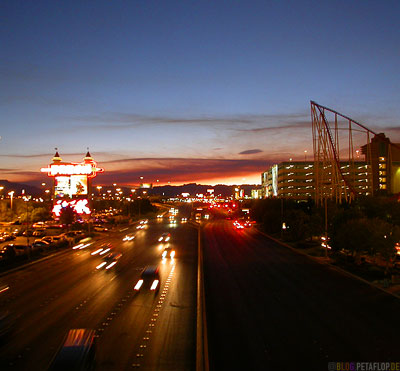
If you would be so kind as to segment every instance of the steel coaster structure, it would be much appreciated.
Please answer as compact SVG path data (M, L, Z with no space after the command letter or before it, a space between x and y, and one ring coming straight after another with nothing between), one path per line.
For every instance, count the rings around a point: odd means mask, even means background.
M311 109L314 159L315 191L315 198L316 204L322 205L324 200L328 198L340 203L344 200L350 203L359 193L355 187L355 162L359 161L360 149L359 143L368 144L363 146L366 157L365 169L367 174L369 193L372 194L374 188L373 183L371 160L371 134L377 136L377 134L363 125L352 119L332 109L323 106L311 100ZM332 123L328 122L327 115L331 119Z

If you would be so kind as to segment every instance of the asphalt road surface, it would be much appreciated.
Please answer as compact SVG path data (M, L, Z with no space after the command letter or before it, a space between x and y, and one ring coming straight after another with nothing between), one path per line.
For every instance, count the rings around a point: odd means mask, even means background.
M322 264L280 245L251 228L235 231L230 220L216 220L203 225L204 264L210 365L210 370L300 370L315 371L328 370L328 362L400 361L399 335L400 331L400 300L356 279L347 276L326 264Z
M96 370L122 370L136 368L144 370L191 370L195 368L196 283L197 273L197 230L186 223L172 226L165 219L160 221L150 221L144 230L129 229L105 234L103 239L82 250L68 250L20 270L0 276L0 283L10 288L0 294L0 310L6 310L16 317L15 327L12 335L0 344L0 370L46 370L61 345L69 329L76 328L95 329L97 335ZM161 288L157 294L144 291L134 293L133 288L139 278L142 269L148 265L159 265L161 274ZM102 242L111 243L122 256L116 265L109 270L96 269L102 258L91 254ZM176 259L161 261L162 244L157 241L161 234L167 231L171 233L170 245L176 250ZM137 237L132 241L123 242L122 237L133 230Z

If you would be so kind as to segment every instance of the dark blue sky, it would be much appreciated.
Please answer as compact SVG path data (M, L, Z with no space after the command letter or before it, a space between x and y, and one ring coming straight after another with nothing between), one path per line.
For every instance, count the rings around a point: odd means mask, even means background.
M174 182L203 181L247 182L259 180L259 174L273 162L302 157L304 149L312 153L310 108L309 101L313 100L344 113L376 131L383 131L395 141L399 141L400 88L400 1L215 1L10 1L0 4L0 114L1 125L0 156L0 178L15 180L37 179L37 170L51 159L56 146L65 160L79 161L89 145L93 156L107 170L102 176L103 182L137 183L139 175L150 181Z

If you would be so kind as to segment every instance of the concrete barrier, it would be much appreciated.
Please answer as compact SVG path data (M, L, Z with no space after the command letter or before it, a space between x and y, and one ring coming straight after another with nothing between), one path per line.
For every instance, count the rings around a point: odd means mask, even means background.
M209 371L208 345L206 311L204 289L203 257L203 251L201 241L201 226L197 223L190 223L197 227L198 233L198 259L197 282L197 306L196 341L196 371Z

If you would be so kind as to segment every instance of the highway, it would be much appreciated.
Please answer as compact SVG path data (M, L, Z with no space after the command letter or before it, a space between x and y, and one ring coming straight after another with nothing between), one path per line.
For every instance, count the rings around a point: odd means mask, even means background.
M82 250L68 250L19 270L0 276L0 283L10 288L0 294L0 310L7 310L16 317L16 325L12 336L0 345L0 370L46 370L60 347L68 330L74 328L86 328L95 329L97 335L96 370L119 370L136 368L144 370L175 370L194 369L195 358L196 291L197 257L197 230L188 224L171 225L166 219L150 221L144 230L137 230L134 226L127 230L110 232L99 241ZM137 281L143 268L148 265L160 265L161 289L155 294L149 291L134 292L133 288ZM95 268L103 261L99 254L91 255L103 242L112 243L113 250L123 254L117 264L109 270ZM157 240L163 232L171 232L170 245L176 250L176 259L161 260L162 245ZM134 241L121 241L127 232L137 232Z
M15 330L8 341L0 344L0 370L46 370L70 328L95 328L97 336L96 370L194 370L196 363L196 321L197 231L190 223L171 224L165 219L150 221L143 231L133 227L104 234L102 239L82 250L69 249L49 258L26 267L0 276L0 284L10 286L9 290L0 293L0 309L9 311L17 316ZM400 328L397 318L400 311L400 300L326 265L295 252L275 242L252 227L239 230L234 229L231 221L217 216L201 223L210 370L326 370L329 362L399 361L398 336ZM133 289L143 268L148 265L160 265L161 289L157 294L147 291L135 293ZM111 243L122 256L116 265L108 271L96 268L103 259L97 255L90 255L104 242ZM165 232L171 232L170 244L176 251L176 259L161 261L162 244L157 239ZM132 241L121 241L128 232L135 232L136 238Z
M218 219L203 224L204 267L210 365L210 370L328 370L328 362L400 361L399 343L400 325L398 319L400 311L400 300L365 283L348 276L325 264L320 263L280 245L252 228L237 230L233 228L231 220Z

